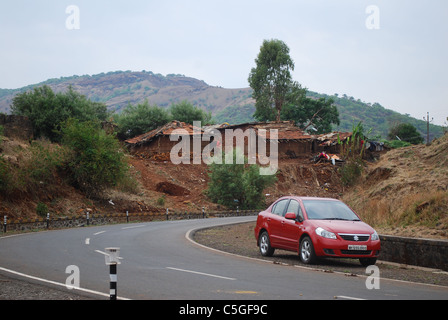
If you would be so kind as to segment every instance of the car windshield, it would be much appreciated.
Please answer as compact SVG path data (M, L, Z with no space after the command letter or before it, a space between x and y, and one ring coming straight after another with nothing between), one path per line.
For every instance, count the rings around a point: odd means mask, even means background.
M340 220L359 221L358 217L348 206L343 203L339 201L317 200L304 200L303 202L308 218L314 220Z

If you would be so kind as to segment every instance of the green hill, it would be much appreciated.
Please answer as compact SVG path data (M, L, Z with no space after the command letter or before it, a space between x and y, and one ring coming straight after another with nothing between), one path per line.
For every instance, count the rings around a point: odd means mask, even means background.
M17 89L0 89L0 112L9 113L13 97L17 94L31 89L37 86L47 85L57 92L67 90L68 86L94 101L105 103L111 111L120 112L127 104L136 104L147 100L151 104L155 104L161 107L168 107L174 103L186 100L206 111L210 111L217 123L226 122L234 124L254 121L252 116L255 110L254 101L251 96L252 90L248 88L226 89L226 88L210 86L203 81L182 75L169 74L165 76L148 71L135 72L127 71L116 71L102 74L65 77L50 79L41 83ZM352 97L321 94L309 91L308 96L316 98L323 97L329 97L333 98L340 114L340 125L332 129L340 131L351 131L353 125L362 120L365 129L372 129L371 136L379 136L386 138L390 127L397 123L409 123L415 126L422 135L426 138L426 122L389 110L377 103L366 103ZM430 138L437 137L443 135L443 127L430 125Z

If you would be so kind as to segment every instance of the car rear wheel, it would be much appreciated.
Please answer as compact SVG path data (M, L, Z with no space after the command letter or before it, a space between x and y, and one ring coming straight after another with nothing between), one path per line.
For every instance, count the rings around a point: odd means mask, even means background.
M299 251L299 255L302 262L306 264L311 264L315 262L316 258L313 244L311 240L307 235L306 237L304 237L300 243Z
M275 250L275 249L271 247L269 236L267 232L265 231L261 233L259 240L259 247L261 255L264 256L268 257L272 256Z

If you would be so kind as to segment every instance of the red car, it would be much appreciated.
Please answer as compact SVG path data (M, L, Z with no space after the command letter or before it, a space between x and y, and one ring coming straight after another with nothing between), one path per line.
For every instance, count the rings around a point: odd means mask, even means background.
M255 236L262 256L272 256L276 248L298 252L301 261L306 264L314 263L318 257L358 258L363 266L375 264L380 251L380 238L374 229L364 222L344 203L336 199L288 196L276 200L269 208L258 214L255 230Z

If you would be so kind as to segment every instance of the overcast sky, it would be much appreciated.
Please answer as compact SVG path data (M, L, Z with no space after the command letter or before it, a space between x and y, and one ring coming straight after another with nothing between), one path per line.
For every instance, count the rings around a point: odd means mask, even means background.
M16 0L0 2L0 88L16 88L63 76L80 75L122 70L140 71L144 70L165 75L172 73L198 78L211 85L227 88L244 88L249 86L247 78L264 39L280 39L289 46L291 56L295 63L294 79L310 90L330 94L345 94L366 102L378 102L385 107L421 119L429 112L435 124L444 124L448 115L448 0L237 0L128 0L124 1L108 0Z

